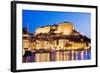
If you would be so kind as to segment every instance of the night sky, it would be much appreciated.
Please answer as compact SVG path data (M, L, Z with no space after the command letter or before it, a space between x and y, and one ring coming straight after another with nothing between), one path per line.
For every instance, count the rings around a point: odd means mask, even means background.
M29 32L32 32L33 33L36 29L37 28L42 26L51 25L57 24L63 22L72 22L74 24L75 28L78 32L83 33L87 36L90 37L91 35L91 24L90 26L91 22L91 14L90 13L86 13L72 12L63 12L49 11L44 11L30 10L23 10L22 13L22 27L25 28L23 27L28 27Z

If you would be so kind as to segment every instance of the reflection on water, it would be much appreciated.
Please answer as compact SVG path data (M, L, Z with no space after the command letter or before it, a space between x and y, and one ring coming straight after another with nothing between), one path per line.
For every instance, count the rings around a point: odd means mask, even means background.
M43 52L27 52L27 55L24 55L23 58L23 63L28 62L44 62L57 61L65 61L78 60L86 60L91 59L91 50L86 50L82 51L84 50L80 51L67 51L61 50L63 51L57 51ZM31 54L30 55L30 53L31 53Z

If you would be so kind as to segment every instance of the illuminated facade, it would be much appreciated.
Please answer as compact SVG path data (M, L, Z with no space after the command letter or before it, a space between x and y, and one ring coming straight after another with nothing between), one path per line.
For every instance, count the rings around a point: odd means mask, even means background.
M37 37L36 42L36 47L34 48L38 49L45 48L43 49L55 48L56 50L63 49L67 50L68 49L74 49L72 50L77 49L82 49L82 48L86 49L90 48L90 39L85 36L80 34L79 32L75 31L73 24L69 22L64 22L66 23L60 23L57 25L47 26L41 27L36 29L35 33L36 39Z
M40 34L50 34L50 31L53 35L53 33L56 34L64 35L68 35L72 34L74 28L73 24L69 22L64 22L66 23L60 23L57 25L52 25L48 26L50 25L42 27L36 29L35 34L35 35Z

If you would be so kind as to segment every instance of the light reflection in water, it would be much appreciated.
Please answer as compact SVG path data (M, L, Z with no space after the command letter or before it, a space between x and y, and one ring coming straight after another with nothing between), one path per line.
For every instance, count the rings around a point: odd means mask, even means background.
M32 52L31 55L27 56L23 56L23 63L28 62L44 62L57 61L65 61L78 60L86 60L91 59L91 50L83 50L85 51L81 50L83 51L54 51L43 53L44 52L38 53Z

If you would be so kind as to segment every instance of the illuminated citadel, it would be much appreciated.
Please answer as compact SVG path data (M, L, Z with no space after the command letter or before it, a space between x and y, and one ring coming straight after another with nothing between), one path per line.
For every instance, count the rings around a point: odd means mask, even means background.
M60 23L56 25L54 24L55 25L50 25L37 28L33 34L28 32L27 29L24 29L23 32L23 54L26 52L24 52L26 47L27 48L29 49L27 50L36 50L41 53L39 50L43 50L44 53L45 51L45 53L53 50L58 51L71 51L73 53L79 51L84 52L86 50L90 50L91 48L91 39L86 36L81 34L80 32L76 31L74 25L70 22L62 22L64 23ZM57 60L59 60L58 58Z

